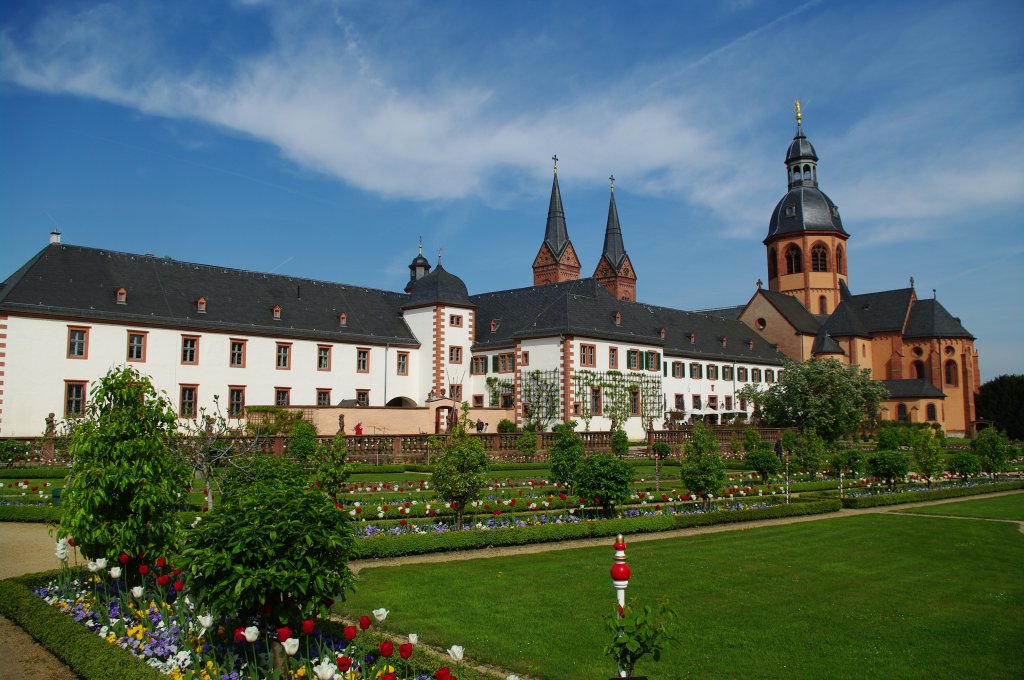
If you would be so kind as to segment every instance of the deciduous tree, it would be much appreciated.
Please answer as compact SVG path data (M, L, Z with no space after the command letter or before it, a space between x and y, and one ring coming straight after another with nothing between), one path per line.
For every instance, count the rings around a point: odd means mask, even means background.
M1013 375L1002 375L981 385L975 400L977 418L991 420L995 427L1005 432L1010 439L1017 440L1024 439L1024 373Z

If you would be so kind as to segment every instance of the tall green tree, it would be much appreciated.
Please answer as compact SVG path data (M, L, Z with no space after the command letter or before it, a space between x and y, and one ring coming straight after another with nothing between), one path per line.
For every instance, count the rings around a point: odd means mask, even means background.
M1003 472L1009 460L1012 450L1006 434L993 428L988 428L979 432L972 444L972 448L980 460L985 471L991 473Z
M981 385L975 400L977 418L992 421L997 428L1005 432L1010 439L1017 440L1024 439L1024 374L999 376Z
M83 421L74 428L69 447L72 465L62 498L60 533L72 537L86 557L115 559L120 554L156 556L175 548L180 529L174 506L182 502L191 477L189 468L172 450L177 436L175 411L165 395L157 393L149 378L131 367L113 368L93 387Z
M914 464L919 474L924 476L930 487L934 476L940 474L943 469L943 462L945 455L945 449L944 438L939 434L933 434L932 430L930 428L916 430L911 448Z
M468 405L464 404L462 415L453 427L444 443L439 445L436 439L432 439L432 447L439 449L439 456L433 466L432 473L432 481L437 495L455 504L457 531L462 529L464 509L469 502L477 498L486 484L485 474L488 467L488 460L482 443L479 438L468 436Z
M606 453L596 453L582 460L576 471L574 491L582 497L601 506L606 515L610 515L616 505L620 505L627 501L632 490L633 472L632 467L625 461Z
M750 400L757 406L762 422L770 426L795 427L802 431L812 429L829 444L865 425L872 426L876 420L879 406L886 393L883 384L870 380L870 371L856 366L845 366L832 358L799 363L786 362L781 379L765 390L760 390L754 385L748 385L740 391L740 396Z
M795 454L795 462L800 469L809 473L817 473L824 465L830 452L830 447L822 437L818 436L817 431L812 428L803 432L797 442Z
M681 480L688 490L705 498L705 509L710 507L709 496L719 491L725 483L726 475L724 462L720 453L714 434L698 421L694 426L691 438L685 445L685 454L681 462Z

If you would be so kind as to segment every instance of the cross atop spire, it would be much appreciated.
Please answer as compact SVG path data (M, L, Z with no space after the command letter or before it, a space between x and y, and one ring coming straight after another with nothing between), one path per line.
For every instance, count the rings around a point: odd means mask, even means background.
M556 154L552 156L552 159L554 163L554 172L557 173L558 166L557 168L558 159L557 154Z
M611 191L614 191L614 185L615 179L614 174L613 174L609 176L610 184Z

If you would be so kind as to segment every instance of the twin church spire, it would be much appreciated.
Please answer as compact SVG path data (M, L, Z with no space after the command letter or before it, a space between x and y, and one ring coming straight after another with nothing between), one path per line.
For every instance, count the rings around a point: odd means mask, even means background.
M568 234L557 176L557 156L553 156L554 174L544 241L533 263L534 285L542 285L579 279L581 266ZM615 298L636 301L636 276L625 249L614 194L614 176L612 176L608 217L606 225L603 251L593 275Z

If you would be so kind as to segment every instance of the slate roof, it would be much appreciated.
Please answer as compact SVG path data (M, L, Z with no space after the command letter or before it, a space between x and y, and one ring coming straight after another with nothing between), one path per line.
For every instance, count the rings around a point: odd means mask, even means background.
M867 330L872 333L887 332L901 332L907 319L907 315L910 308L914 292L913 288L902 289L855 295L850 296L851 309L859 316Z
M845 355L846 353L840 346L836 340L823 328L816 337L811 350L813 355L826 354L840 354Z
M954 317L935 299L920 299L915 301L911 309L904 333L905 338L937 337L942 338L949 338L958 337L974 339L974 336L965 329L958 318Z
M457 276L444 269L439 262L437 267L432 271L413 283L408 298L403 307L407 308L411 307L429 305L437 303L452 304L463 306L472 306L465 283Z
M786 158L786 163L804 159L818 160L814 148L802 131L802 127L798 122L797 131L787 151Z
M759 289L758 293L764 296L798 332L806 334L817 334L821 324L795 297L766 289Z
M617 210L617 208L613 191L611 194L602 254L602 258L608 262L614 272L618 271L626 256Z
M549 209L546 226L544 243L547 244L554 256L556 261L560 259L566 247L569 243L569 239L562 201L556 172L554 176L549 205Z
M0 309L16 312L88 318L128 323L141 323L207 330L372 343L389 342L415 346L420 345L401 316L401 307L409 298L404 294L342 284L177 261L172 259L60 244L48 245L0 286ZM115 293L121 286L127 290L127 304L116 304ZM196 300L202 296L207 302L206 314L197 313ZM273 321L272 309L276 304L282 308L281 320ZM338 314L347 313L347 327L340 327Z
M929 382L921 379L906 379L904 380L883 380L879 381L885 386L889 393L889 398L895 399L912 398L936 398L945 399L944 393Z
M560 335L578 335L600 339L660 347L666 355L781 364L783 356L744 323L707 314L697 313L615 299L596 279L587 279L475 295L470 298L477 309L477 338L474 350L513 346L516 339ZM620 325L615 324L615 312L621 315ZM497 321L496 328L491 332L491 320ZM667 332L664 339L659 335L662 328ZM689 341L692 332L695 342Z
M871 337L870 331L856 309L855 303L851 300L843 300L822 325L822 331L834 337L858 337L867 338Z
M809 231L834 231L846 236L838 209L829 197L815 186L795 186L789 190L777 204L770 217L768 235L765 239L765 243L779 235Z

